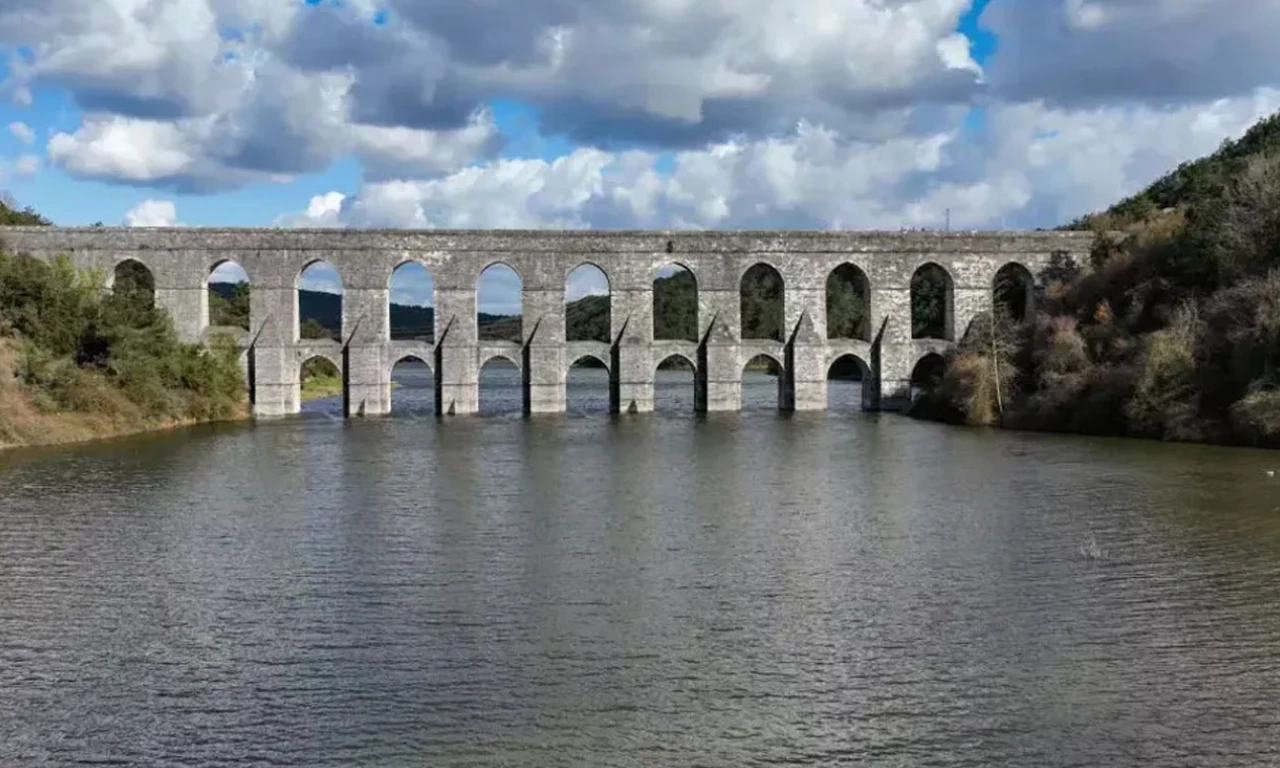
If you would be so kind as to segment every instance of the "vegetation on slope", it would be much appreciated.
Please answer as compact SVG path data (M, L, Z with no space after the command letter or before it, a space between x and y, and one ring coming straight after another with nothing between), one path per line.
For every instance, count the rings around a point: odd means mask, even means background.
M15 202L6 195L0 195L0 226L49 226L51 222L28 207L18 209Z
M245 392L238 351L230 340L214 344L212 349L180 343L167 314L153 306L153 288L142 274L122 273L108 293L99 277L76 269L64 258L48 264L30 257L0 253L0 446L76 441L149 429L172 424L235 418L245 415Z
M1040 277L1045 287L1035 316L1016 324L1003 312L994 323L982 322L950 357L949 366L938 388L918 404L919 413L972 423L1167 439L1280 445L1280 119L1273 116L1207 158L1187 164L1109 210L1074 222L1072 226L1098 232L1096 244L1085 265L1059 259ZM998 369L1001 399L995 396Z

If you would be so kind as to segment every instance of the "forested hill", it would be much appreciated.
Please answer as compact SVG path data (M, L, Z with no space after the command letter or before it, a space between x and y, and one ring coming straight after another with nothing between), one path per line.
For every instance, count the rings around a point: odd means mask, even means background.
M1205 158L1184 164L1140 192L1099 213L1083 217L1067 226L1095 230L1100 234L1086 264L1059 262L1041 276L1046 288L1037 315L1019 322L1003 317L993 346L989 331L980 331L951 354L942 385L918 405L921 413L974 423L996 423L1026 428L1280 446L1280 116L1272 116Z
M1276 156L1280 151L1280 112L1255 124L1239 139L1225 141L1217 151L1205 157L1184 163L1140 192L1117 203L1104 212L1083 217L1065 227L1071 229L1101 229L1148 220L1169 209L1194 209L1200 213L1221 203L1229 191L1255 159Z

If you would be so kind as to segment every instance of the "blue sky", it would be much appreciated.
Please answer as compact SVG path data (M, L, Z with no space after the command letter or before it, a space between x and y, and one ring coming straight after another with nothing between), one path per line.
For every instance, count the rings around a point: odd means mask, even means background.
M234 4L216 0L62 0L0 9L0 123L0 178L9 195L63 225L297 226L703 228L930 228L950 219L954 228L1043 227L1104 207L1280 107L1280 5L1270 0L1231 0L1250 19L1172 0L845 0L741 0L705 6L649 0L499 0L486 4L424 4L415 0L275 0ZM483 279L482 311L518 311L518 276L496 272ZM393 285L395 300L419 305L430 300L430 276L405 273ZM607 290L601 276L571 279L569 298ZM304 286L338 291L336 278L307 274Z

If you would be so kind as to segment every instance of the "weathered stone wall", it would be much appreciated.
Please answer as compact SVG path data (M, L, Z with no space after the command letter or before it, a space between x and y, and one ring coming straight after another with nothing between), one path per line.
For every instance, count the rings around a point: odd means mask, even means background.
M698 407L711 411L740 408L742 367L757 354L767 354L783 366L782 406L802 410L825 408L827 369L841 354L854 354L865 365L864 406L871 409L900 407L907 400L912 369L924 355L945 350L991 305L994 276L1006 264L1017 263L1037 275L1056 251L1082 261L1092 242L1087 233L1035 232L965 233L915 232L622 232L35 228L0 228L0 239L9 250L47 257L67 253L77 264L111 273L119 262L136 259L155 276L157 301L171 313L178 331L188 340L201 340L208 328L207 278L216 266L233 260L247 272L251 285L249 352L253 360L255 413L275 417L299 410L299 368L310 356L324 355L346 370L349 415L375 415L390 411L390 370L405 356L416 356L433 366L440 413L465 414L478 410L478 371L492 356L505 356L520 366L525 382L526 410L535 413L564 411L567 369L584 353L606 359L617 411L651 411L656 366L670 354L682 354L695 364ZM609 279L612 300L611 345L565 342L564 293L567 274L585 262L599 266ZM521 343L478 342L476 322L476 284L482 271L496 262L512 266L523 280L523 336ZM390 341L389 288L393 270L411 260L423 264L434 277L435 345ZM342 342L299 340L297 279L304 268L322 259L337 268L343 283ZM699 296L699 343L653 340L653 282L660 268L675 263L693 271ZM741 340L739 288L744 272L759 262L775 267L785 282L786 342ZM869 278L872 339L826 339L826 279L843 262L856 266ZM914 272L931 261L946 270L952 281L947 339L911 339L910 282Z

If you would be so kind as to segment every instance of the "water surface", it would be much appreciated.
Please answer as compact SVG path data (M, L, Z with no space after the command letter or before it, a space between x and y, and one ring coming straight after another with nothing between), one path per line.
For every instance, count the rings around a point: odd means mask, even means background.
M778 416L772 379L752 376L744 414L693 418L691 378L663 373L657 414L611 419L600 374L574 373L567 416L526 420L519 415L518 385L509 372L487 374L482 417L436 421L424 371L405 371L392 418L343 422L333 401L310 403L303 417L278 423L208 429L0 457L0 766L95 764L197 766L720 766L844 764L906 766L1235 766L1280 764L1280 481L1266 477L1280 453L968 430L859 413L856 382L834 387L832 413Z

